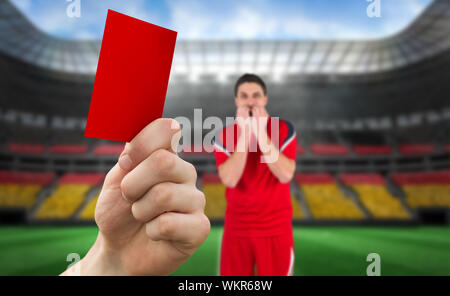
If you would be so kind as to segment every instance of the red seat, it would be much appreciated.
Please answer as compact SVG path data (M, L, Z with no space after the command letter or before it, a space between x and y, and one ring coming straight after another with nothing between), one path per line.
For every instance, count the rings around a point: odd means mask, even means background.
M348 185L359 184L376 184L381 185L385 184L385 181L382 175L374 173L343 173L339 175L339 177L342 181L344 183Z
M450 152L450 144L446 144L445 146L444 144L444 151L446 151Z
M401 185L406 184L450 184L450 170L445 170L443 171L419 172L414 172L396 173L392 174L392 178L394 182Z
M304 155L305 153L305 147L302 145L297 145L297 155Z
M186 155L207 155L214 152L214 149L212 145L208 145L204 146L200 144L197 145L185 146L182 147L182 153Z
M59 183L62 184L85 184L96 185L103 181L105 174L103 173L67 173L60 178Z
M348 149L346 146L337 144L312 144L310 147L312 153L318 155L344 155L348 154Z
M47 185L51 183L55 176L54 173L48 172L30 172L22 171L18 172L12 171L7 171L3 170L5 171L0 171L0 183L24 184L32 184Z
M354 152L359 155L383 155L390 154L392 153L392 149L390 146L386 145L354 145L353 148Z
M94 155L120 155L124 149L124 144L105 144L103 145L98 145L94 150Z
M221 183L221 181L218 175L219 174L211 173L204 173L202 176L202 180L203 184L214 184Z
M399 145L399 150L402 155L410 155L427 154L432 153L434 150L434 145L428 144L403 144Z
M335 180L332 175L331 175L327 173L299 173L295 174L294 179L298 184L316 184L331 183L335 183Z
M87 145L79 144L67 145L69 144L59 144L57 145L52 145L50 148L50 153L57 154L83 154L87 152L88 151L88 147Z
M45 150L45 145L41 144L18 143L9 143L8 146L8 150L13 153L22 154L27 154L40 155L44 154Z

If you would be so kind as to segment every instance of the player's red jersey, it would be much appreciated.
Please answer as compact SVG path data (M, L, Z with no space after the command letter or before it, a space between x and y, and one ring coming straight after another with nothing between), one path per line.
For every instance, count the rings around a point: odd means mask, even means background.
M226 189L227 208L225 218L225 231L231 232L235 235L250 236L268 236L285 234L292 231L292 209L289 183L282 184L270 170L267 164L261 161L262 154L259 145L255 144L256 152L248 152L247 161L241 178L235 187ZM269 118L267 125L267 132L273 143L286 157L296 160L296 134L292 124L285 120ZM239 127L236 123L223 129L215 138L214 144L217 168L227 160L236 147L237 138L240 133ZM274 129L273 136L271 130L272 125ZM251 140L256 144L254 136ZM227 139L234 143L227 143ZM278 127L278 133L274 128Z

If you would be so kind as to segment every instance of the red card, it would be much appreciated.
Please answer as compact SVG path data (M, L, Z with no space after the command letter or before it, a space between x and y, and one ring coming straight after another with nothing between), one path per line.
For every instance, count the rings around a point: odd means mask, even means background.
M85 132L85 136L89 137L126 142L130 141L150 122L162 116L177 32L148 23L108 9L108 11L95 80Z

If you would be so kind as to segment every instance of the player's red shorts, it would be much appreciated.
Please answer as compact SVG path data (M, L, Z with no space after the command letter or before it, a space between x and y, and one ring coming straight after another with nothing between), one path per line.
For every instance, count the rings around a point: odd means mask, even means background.
M225 276L250 276L255 275L268 276L280 276L293 275L294 259L294 250L293 237L292 233L278 236L258 237L248 237L236 236L231 233L224 231L222 242L220 269L220 275Z

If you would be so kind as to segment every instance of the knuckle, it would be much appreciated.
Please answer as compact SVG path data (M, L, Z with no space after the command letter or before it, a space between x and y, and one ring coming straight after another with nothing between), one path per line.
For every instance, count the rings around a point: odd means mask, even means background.
M154 202L156 206L160 207L164 207L169 205L172 199L173 193L171 188L169 184L165 183L160 183L155 186L152 190L154 195Z
M197 189L196 192L197 190L197 196L198 196L197 198L199 202L199 206L202 211L204 211L206 204L206 200L205 196L203 192Z
M168 171L172 169L175 165L175 159L174 157L175 155L171 153L164 149L159 149L152 154L154 163L157 168L161 171Z
M197 173L196 169L194 165L188 162L186 162L187 164L188 169L187 167L187 169L189 174L191 175L195 182L197 179Z
M175 230L175 225L173 219L173 217L167 213L162 215L161 215L158 220L158 229L159 233L163 236L169 236L173 235L176 229Z
M127 199L131 199L132 191L131 187L129 183L130 183L129 178L128 179L126 175L123 180L122 180L120 184L120 188L122 192L122 193Z
M203 214L202 214L198 216L198 230L197 234L195 238L193 238L192 243L194 246L198 246L202 244L210 233L210 222L208 218Z

